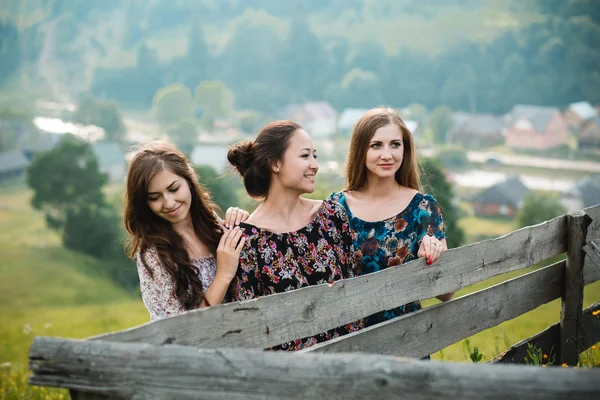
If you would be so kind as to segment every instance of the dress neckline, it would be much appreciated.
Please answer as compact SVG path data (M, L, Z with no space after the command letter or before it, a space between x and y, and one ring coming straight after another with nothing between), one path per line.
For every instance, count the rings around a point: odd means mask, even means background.
M321 204L308 224L302 227L297 230L293 231L279 233L273 232L267 229L258 227L258 226L245 222L239 223L241 228L243 224L248 227L256 229L258 232L266 234L268 236L273 236L293 235L306 229L311 226L317 221L319 216L323 211L326 205L332 203L327 200L323 200Z
M392 216L382 219L374 221L370 221L364 220L355 215L351 210L346 200L345 191L341 191L340 203L344 202L343 205L347 212L350 218L353 218L359 221L364 223L371 224L381 222L387 222L391 220L395 220L397 217L405 212L419 196L424 196L424 194L418 191L414 194L412 198L405 208L398 213Z

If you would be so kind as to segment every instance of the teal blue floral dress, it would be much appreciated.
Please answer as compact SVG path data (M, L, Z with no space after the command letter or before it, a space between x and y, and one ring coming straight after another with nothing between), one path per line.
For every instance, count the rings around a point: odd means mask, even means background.
M327 198L338 202L344 207L348 215L353 236L353 242L358 274L363 275L382 270L392 266L396 266L418 258L418 250L424 236L429 235L434 236L440 240L445 238L444 226L441 208L432 195L417 193L406 208L398 214L384 220L372 222L365 221L353 215L346 202L344 192L338 192L332 194ZM365 326L370 326L422 308L421 303L417 301L371 315L365 321Z

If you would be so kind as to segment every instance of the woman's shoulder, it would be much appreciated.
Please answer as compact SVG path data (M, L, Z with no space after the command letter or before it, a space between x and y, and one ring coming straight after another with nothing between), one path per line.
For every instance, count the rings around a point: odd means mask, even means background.
M146 266L148 269L154 270L161 266L160 256L156 247L156 246L152 245L145 248L141 248L136 255L136 259L138 267Z
M436 203L437 205L437 201L435 198L433 194L428 193L424 193L420 191L416 191L416 192L413 198L413 202L417 202L417 204L424 200L430 203Z
M323 199L323 203L321 207L322 212L327 216L337 218L345 222L348 221L348 215L345 207L339 202L329 198L324 200Z

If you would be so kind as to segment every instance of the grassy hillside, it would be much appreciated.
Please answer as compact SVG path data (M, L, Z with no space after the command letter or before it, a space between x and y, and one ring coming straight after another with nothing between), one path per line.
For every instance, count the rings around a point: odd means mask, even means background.
M62 248L58 235L46 227L43 217L29 207L30 192L22 186L0 186L0 322L0 399L46 398L47 391L35 389L30 390L25 387L28 349L34 336L45 335L79 338L138 325L148 321L148 315L139 297L116 286L99 272L102 266L98 261ZM59 398L65 393L60 391L49 391L51 398Z

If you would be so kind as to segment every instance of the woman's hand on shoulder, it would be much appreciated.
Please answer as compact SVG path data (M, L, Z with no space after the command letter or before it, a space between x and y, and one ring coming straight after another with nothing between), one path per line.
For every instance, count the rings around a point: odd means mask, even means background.
M240 228L237 226L230 230L226 229L221 238L216 252L217 262L217 276L230 281L236 274L239 262L240 253L244 246L246 239L245 235Z
M427 264L430 265L437 260L442 253L447 250L446 240L444 239L441 241L434 236L425 235L422 240L421 244L418 251L418 257L427 257Z
M237 207L229 207L226 212L225 218L222 222L225 228L230 229L238 225L248 219L250 214L246 211Z

